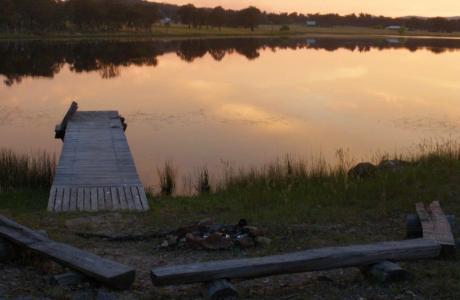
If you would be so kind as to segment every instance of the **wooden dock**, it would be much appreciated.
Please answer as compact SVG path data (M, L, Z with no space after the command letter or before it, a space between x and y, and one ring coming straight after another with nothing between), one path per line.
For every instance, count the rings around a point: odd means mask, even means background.
M122 119L117 111L77 111L76 103L73 103L61 124L56 127L56 137L63 139L64 143L51 190L48 206L49 211L57 212L80 211L122 210L136 210L141 211L149 209L144 187L140 181L124 132L125 126Z

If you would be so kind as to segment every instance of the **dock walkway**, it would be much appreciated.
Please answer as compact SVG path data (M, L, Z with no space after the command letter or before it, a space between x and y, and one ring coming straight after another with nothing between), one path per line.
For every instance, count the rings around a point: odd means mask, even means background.
M144 188L139 178L127 141L124 131L124 125L117 111L79 111L75 110L71 113L66 115L62 124L57 127L63 130L60 135L56 128L56 136L62 138L64 143L51 190L48 206L49 211L58 212L81 211L122 210L148 210L149 208Z

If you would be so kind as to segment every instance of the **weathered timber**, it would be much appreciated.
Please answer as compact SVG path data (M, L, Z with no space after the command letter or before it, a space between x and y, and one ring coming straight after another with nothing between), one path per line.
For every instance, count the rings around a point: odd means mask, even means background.
M74 272L69 272L61 274L55 275L51 278L51 284L62 286L76 285L82 282L85 278L82 274Z
M55 133L55 138L58 139L64 139L67 126L68 122L77 111L78 109L78 104L74 101L73 101L70 106L61 123L57 125L56 124Z
M42 234L36 232L26 227L16 223L0 215L0 237L20 246L24 247L65 266L75 270L94 280L113 288L122 289L126 289L133 283L135 275L135 271L131 268L121 264L98 256L86 251L78 249L69 245L53 241Z
M440 244L442 248L442 252L443 256L448 257L452 257L455 255L456 245L454 237L452 232L451 227L445 215L442 210L439 202L434 200L429 206L429 210L426 209L423 203L416 203L416 210L420 220L422 226L423 232L423 238L432 240L436 241Z
M14 256L14 250L10 242L9 242L4 239L0 238L0 262L8 261L12 259Z
M48 211L56 212L79 211L132 210L142 211L150 209L149 207L144 188L139 178L128 144L124 130L125 126L117 111L79 111L72 114L71 118L64 117L66 126L64 143L50 192Z
M153 283L158 286L181 284L188 284L200 282L208 282L218 279L247 279L289 273L296 273L325 270L337 268L366 266L385 260L397 261L435 258L440 255L441 247L437 241L421 239L378 243L374 244L324 248L273 256L201 263L173 266L160 267L152 269L151 276Z
M406 238L410 239L411 238L422 238L423 236L423 232L422 225L419 218L417 214L407 214L406 217ZM456 228L456 216L454 215L446 215L446 217L450 225L453 230Z
M224 279L219 279L206 283L204 290L206 299L217 300L232 300L238 298L238 292L234 287L228 280Z
M403 281L407 280L411 278L411 274L402 268L399 264L389 261L383 261L376 264L370 266L364 269L364 273L370 278L381 283L387 283Z

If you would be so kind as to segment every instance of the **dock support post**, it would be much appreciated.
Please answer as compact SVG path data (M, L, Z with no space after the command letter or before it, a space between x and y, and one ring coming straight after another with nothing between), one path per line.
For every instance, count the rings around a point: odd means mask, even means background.
M205 295L207 299L214 300L232 300L238 298L238 292L230 282L229 280L223 279L218 279L205 284Z
M410 279L412 277L410 273L406 270L402 269L400 265L390 261L383 261L373 265L371 265L367 268L363 270L363 273L371 279L381 283L385 283L398 282Z

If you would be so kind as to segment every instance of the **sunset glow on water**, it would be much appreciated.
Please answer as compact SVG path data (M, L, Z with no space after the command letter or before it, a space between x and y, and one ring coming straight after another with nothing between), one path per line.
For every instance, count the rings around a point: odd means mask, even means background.
M44 64L57 58L57 63L48 69L38 63L26 70L29 74L18 78L10 74L4 65L0 71L8 84L0 85L0 137L3 147L24 151L42 149L58 153L62 144L53 137L54 126L61 120L71 101L77 99L81 110L118 110L128 121L127 137L141 176L147 185L156 180L156 168L166 160L173 160L182 173L193 172L194 168L207 164L216 173L224 160L240 165L259 165L289 153L306 158L321 155L333 161L337 149L347 149L352 156L358 159L369 158L377 152L409 151L418 143L427 138L457 138L460 125L459 86L460 54L455 44L445 48L428 44L411 51L405 46L394 46L398 41L381 41L375 46L357 44L353 52L345 40L332 43L338 48L332 51L330 42L312 39L301 39L296 47L286 47L286 41L261 42L252 48L239 49L237 40L224 45L202 43L197 47L175 42L149 42L153 49L145 55L124 50L126 57L119 57L103 46L100 54L85 61L80 53L72 63L58 61L78 45L66 46L51 60L52 51L58 51L56 44L43 53L49 55L39 60ZM90 61L96 70L83 70Z

